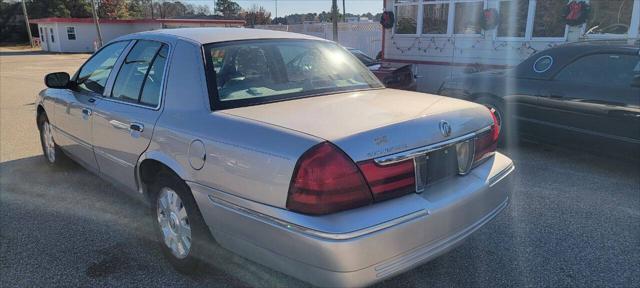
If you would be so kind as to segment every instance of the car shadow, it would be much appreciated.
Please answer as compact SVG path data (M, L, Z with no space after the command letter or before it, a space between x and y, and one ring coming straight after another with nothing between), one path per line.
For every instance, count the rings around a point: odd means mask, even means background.
M154 239L149 208L137 197L118 190L113 186L71 161L59 167L48 165L41 155L0 163L0 233L3 244L3 260L0 271L5 281L11 281L17 286L49 286L54 278L58 286L120 286L135 283L142 283L146 286L162 286L169 282L171 286L195 287L305 287L309 285L238 256L214 244L202 254L207 266L191 275L183 275L175 271L163 257L159 245Z

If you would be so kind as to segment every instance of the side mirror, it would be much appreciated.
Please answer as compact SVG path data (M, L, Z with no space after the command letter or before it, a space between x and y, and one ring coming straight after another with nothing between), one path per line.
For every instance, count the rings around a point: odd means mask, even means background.
M54 72L56 73L51 73L46 75L44 81L46 86L50 88L61 89L65 89L69 87L70 81L70 76L68 73L64 72Z
M632 80L631 82L631 86L633 87L637 87L640 88L640 75L635 75Z

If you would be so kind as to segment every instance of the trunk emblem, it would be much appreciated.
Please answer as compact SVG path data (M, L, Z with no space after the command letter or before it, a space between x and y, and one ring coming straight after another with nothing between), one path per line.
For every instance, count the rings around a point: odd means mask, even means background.
M374 141L376 145L382 145L387 143L388 142L387 137L388 136L382 136L374 138Z
M443 120L441 120L439 124L439 128L441 133L444 137L447 137L451 135L451 130L452 130L450 125L447 121Z

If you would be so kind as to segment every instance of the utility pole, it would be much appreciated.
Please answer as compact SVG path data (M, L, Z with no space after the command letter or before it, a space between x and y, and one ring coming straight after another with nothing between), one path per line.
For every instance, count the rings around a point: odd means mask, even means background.
M273 19L278 18L278 0L275 0L275 18Z
M154 9L153 0L150 0L151 6L151 19L154 19Z
M343 12L343 22L347 22L346 15L346 11L345 0L342 0Z
M98 47L96 48L101 48L103 44L103 42L100 27L97 13L97 9L96 5L95 0L91 0L93 16L94 21L96 28L98 39Z
M338 42L338 14L337 10L338 10L337 4L337 0L332 0L332 13L333 33L333 41Z
M31 30L30 29L29 21L26 7L25 0L22 0L22 8L25 20L26 29L27 29L30 46L33 48L34 47Z

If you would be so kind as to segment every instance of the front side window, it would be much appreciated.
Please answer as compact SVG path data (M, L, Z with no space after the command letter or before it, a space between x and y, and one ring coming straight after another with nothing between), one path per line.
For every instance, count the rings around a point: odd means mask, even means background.
M68 40L76 40L76 38L75 27L68 27L66 28Z
M237 43L211 44L205 46L208 64L209 89L216 89L217 93L213 102L217 105L214 109L232 108L323 94L384 87L352 54L333 43L321 41L295 40L263 40L261 41L241 41Z
M638 63L638 56L619 54L596 54L583 57L568 65L556 76L556 80L591 85L600 85L612 87L629 87L633 77L635 68Z
M628 33L631 22L634 1L626 0L590 0L591 8L591 13L586 24L586 35L599 34L611 34L615 35L626 34Z
M396 11L395 15L396 19L396 23L393 31L397 34L417 34L418 14L418 9L417 0L395 0L396 6Z
M529 5L529 0L511 0L507 1L499 1L499 25L497 29L497 37L525 37Z
M425 34L447 34L449 14L449 8L450 4L446 1L448 3L440 3L442 2L427 0L424 5L422 33Z
M77 87L81 90L93 92L100 94L102 94L110 73L115 63L122 52L129 42L127 40L122 42L116 42L105 47L98 52L85 63L77 74L77 80L76 78Z
M545 1L537 0L535 6L535 12L532 37L565 37L565 23L562 15L564 7L567 3L564 1Z
M158 103L159 88L166 58L166 49L162 53L158 53L165 47L162 43L153 41L138 41L127 55L117 75L111 94L112 98L131 103L140 103L144 94L144 103L154 106Z

